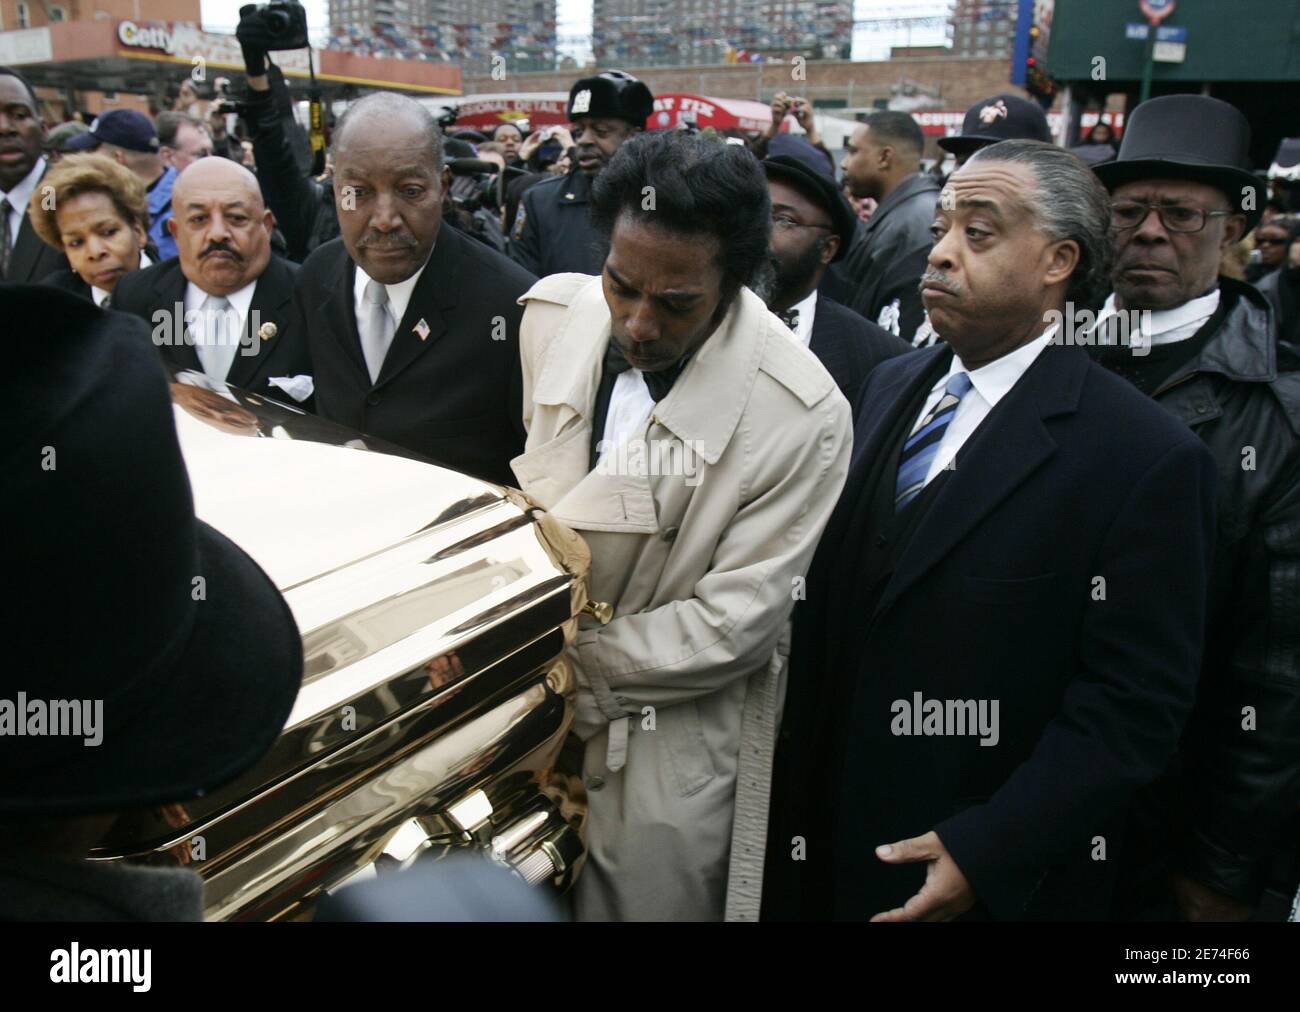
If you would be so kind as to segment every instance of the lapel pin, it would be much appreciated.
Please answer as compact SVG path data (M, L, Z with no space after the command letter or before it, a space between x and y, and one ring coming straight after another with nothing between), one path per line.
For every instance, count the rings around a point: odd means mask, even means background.
M566 200L574 200L575 196L573 192L566 192L565 197Z
M416 324L413 329L422 341L426 341L430 333L430 327L422 317Z
M278 329L275 323L271 322L266 322L258 329L258 336L264 341L274 338L278 334Z

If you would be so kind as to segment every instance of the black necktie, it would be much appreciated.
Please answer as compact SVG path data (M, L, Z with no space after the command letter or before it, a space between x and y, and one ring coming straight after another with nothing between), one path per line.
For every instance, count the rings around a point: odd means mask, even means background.
M785 311L776 313L783 323L792 331L797 331L799 316L799 312L796 308Z
M4 226L0 236L0 279L7 279L12 250L11 245L10 214L12 207L7 197L0 199L0 225Z
M605 428L613 389L619 375L632 368L615 340L611 336L603 358L603 372L593 408L592 430L594 434L589 451L589 468L594 468L598 461L600 440ZM654 373L642 373L642 377L653 400L657 403L667 395L689 358L688 355L669 369Z
M650 396L657 403L667 396L676 380L685 366L690 357L687 356L669 368L655 372L642 372L642 376ZM611 337L607 347L604 359L604 368L606 373L615 377L632 367L625 357L616 340Z

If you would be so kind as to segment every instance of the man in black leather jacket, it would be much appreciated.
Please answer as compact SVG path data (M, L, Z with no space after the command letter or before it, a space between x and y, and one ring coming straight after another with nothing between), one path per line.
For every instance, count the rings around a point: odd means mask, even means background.
M276 41L270 34L265 21L250 8L250 14L241 17L236 32L243 53L248 86L241 112L248 126L253 144L257 175L267 207L272 211L287 244L289 259L300 264L313 249L340 235L332 188L307 175L299 165L276 103L272 74L279 74L279 70L267 62L267 54Z
M1219 521L1200 691L1173 770L1149 793L1132 846L1123 860L1131 880L1116 912L1121 916L1215 920L1285 917L1283 905L1264 901L1271 885L1276 899L1295 893L1300 791L1300 374L1279 370L1275 324L1267 301L1251 286L1216 275L1221 252L1254 226L1261 202L1248 168L1249 127L1241 113L1217 99L1182 94L1153 100L1134 111L1118 160L1095 170L1111 192L1117 254L1113 273L1114 291L1097 318L1098 361L1124 376L1191 427L1213 453L1219 470Z

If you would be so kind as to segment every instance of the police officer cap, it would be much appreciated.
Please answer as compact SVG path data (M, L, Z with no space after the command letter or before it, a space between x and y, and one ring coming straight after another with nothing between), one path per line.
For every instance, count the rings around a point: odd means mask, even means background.
M611 118L624 120L639 128L644 128L647 120L653 111L653 95L645 84L622 71L610 70L594 76L581 79L575 83L571 89L566 112L571 122L580 117Z

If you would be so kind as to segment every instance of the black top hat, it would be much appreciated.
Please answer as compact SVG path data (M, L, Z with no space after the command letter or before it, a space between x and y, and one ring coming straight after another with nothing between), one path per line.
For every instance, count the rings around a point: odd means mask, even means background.
M822 206L829 214L835 234L840 237L840 246L832 261L838 261L846 254L855 233L857 218L831 177L811 167L808 163L793 155L779 155L762 160L762 165L769 178L775 178L788 182Z
M1039 104L1008 92L978 101L966 112L960 134L938 140L939 147L955 155L968 155L979 149L1004 140L1015 139L1036 140L1051 143L1052 139L1045 113Z
M566 111L569 120L573 121L580 117L611 118L624 120L639 128L644 128L647 120L653 111L654 98L647 86L637 79L621 71L612 70L578 80L571 89Z
M1247 220L1247 230L1252 229L1262 214L1265 196L1255 175L1250 170L1251 127L1243 114L1230 104L1208 96L1182 94L1159 97L1140 104L1129 116L1117 159L1093 169L1108 190L1141 179L1166 178L1205 183L1222 191L1233 208L1241 208Z
M10 636L0 674L0 719L14 720L22 701L27 735L0 734L0 813L36 815L90 814L187 800L228 782L260 759L282 731L301 684L303 661L300 636L289 608L266 573L230 540L196 518L176 431L168 384L145 323L121 313L103 311L75 295L43 286L0 284L0 300L15 339L6 343L12 360L0 378L0 395L8 420L0 457L5 479L0 495L3 569L18 581L7 605ZM71 703L80 714L80 735L51 735L56 703L64 703L61 730L73 727ZM57 320L57 340L33 339L48 329ZM45 733L32 733L43 706Z

